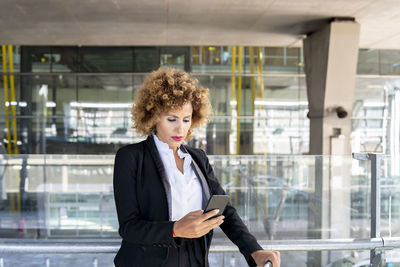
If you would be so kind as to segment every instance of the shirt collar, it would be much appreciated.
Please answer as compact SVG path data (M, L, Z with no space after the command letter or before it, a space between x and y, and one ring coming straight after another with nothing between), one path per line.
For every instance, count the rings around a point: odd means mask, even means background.
M170 149L168 144L160 140L156 135L157 134L153 134L153 138L155 142L157 149L161 152L168 152Z
M159 152L166 153L171 153L172 151L172 149L170 149L168 144L162 141L158 138L156 134L153 134L153 138L155 142L156 146L159 151ZM180 158L184 158L189 157L190 159L190 154L187 153L178 148L178 155Z

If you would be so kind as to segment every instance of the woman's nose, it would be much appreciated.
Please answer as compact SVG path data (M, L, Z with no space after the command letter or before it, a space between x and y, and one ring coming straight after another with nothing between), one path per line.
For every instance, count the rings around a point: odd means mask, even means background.
M183 129L183 122L178 122L177 129L178 131L182 131Z

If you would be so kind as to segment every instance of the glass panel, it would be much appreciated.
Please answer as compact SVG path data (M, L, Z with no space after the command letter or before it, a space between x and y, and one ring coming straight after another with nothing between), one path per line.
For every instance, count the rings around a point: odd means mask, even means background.
M382 235L390 237L395 236L400 236L400 169L400 164L399 166L400 159L397 154L392 157L386 156L383 158L380 172L382 176L381 179L381 231Z
M231 197L231 204L235 207L245 223L260 242L267 242L271 239L278 240L306 239L369 238L370 212L370 161L358 161L345 156L209 156L215 174L221 185ZM71 237L84 239L90 237L116 238L118 226L115 210L112 184L113 156L75 155L42 156L36 155L12 156L0 155L0 205L2 216L0 216L0 237L51 238ZM386 156L382 163L382 219L382 236L398 236L399 214L397 196L399 175L396 169L398 162ZM368 264L369 256L367 251L326 252L282 252L283 266L291 266L288 259L297 258L296 266L309 266L310 262L321 262L320 266L344 266L348 263ZM242 264L244 259L237 253L210 253L210 263L225 263ZM229 241L218 227L214 233L214 244ZM397 263L395 252L385 253L389 263ZM9 260L13 257L6 254L5 259Z
M53 60L50 47L42 46L23 46L24 51L20 54L22 54L22 58L20 58L26 62L22 62L23 69L21 65L21 71L26 72L51 72L51 65Z
M57 75L45 75L23 76L23 86L22 90L24 93L24 99L27 105L26 110L33 115L41 115L52 116L65 114L68 103L76 101L77 97L76 90L76 75L71 75L59 74Z
M79 77L79 102L71 104L70 110L71 118L73 120L77 119L76 123L71 121L72 125L76 125L75 134L76 132L76 141L89 144L84 149L86 153L110 153L114 151L113 147L107 147L108 144L119 143L125 144L133 142L134 132L129 130L132 125L130 117L130 111L132 104L132 77L128 75L110 76L99 76L91 75ZM97 144L91 147L90 144Z
M37 136L42 136L41 131L46 129L46 136L54 145L47 151L75 151L81 153L99 153L89 149L84 145L80 145L78 150L64 150L69 142L91 144L129 143L133 140L142 140L132 130L126 131L131 128L130 106L137 90L140 89L146 75L103 75L81 75L60 73L49 75L15 75L17 100L20 94L23 98L16 102L17 107L17 115L25 115L23 130L34 144ZM306 91L304 83L304 77L282 76L276 77L241 77L242 88L241 117L241 130L243 154L264 153L304 153L308 151L308 134L309 122L306 116L307 110ZM214 112L209 125L205 128L198 131L200 135L197 139L201 142L211 142L207 147L209 154L236 154L237 116L236 96L238 92L239 77L212 75L197 75L201 85L210 88L210 97ZM115 108L124 110L122 115L108 116L115 111L107 109L104 105L119 106ZM116 125L110 127L98 124L100 117L113 122L121 121ZM39 119L32 123L32 116L47 116L46 120ZM222 142L217 149L211 149L215 142L215 138ZM116 147L101 148L111 153L115 153ZM278 149L272 145L281 143L285 149ZM47 124L41 127L32 127L40 121L39 125ZM96 109L101 111L103 115L94 113ZM33 128L42 129L38 132L32 132ZM234 89L234 99L232 99L232 85ZM82 117L83 113L91 119ZM56 143L62 145L57 149ZM67 142L64 146L60 142ZM255 105L251 102L255 99Z
M109 267L114 265L112 263L115 256L113 253L89 254L85 253L85 254L72 253L64 254L58 254L48 253L44 254L38 253L33 254L31 253L26 253L22 254L6 254L1 256L4 260L4 266L55 266L60 267L83 266Z
M0 221L1 229L10 229L8 234L12 235L14 232L13 228L16 228L15 234L22 232L30 236L95 236L116 236L117 223L111 182L113 157L92 156L88 157L59 155L54 155L45 159L39 156L2 157L1 171L2 185L1 192L2 196L1 205L3 211Z
M56 263L58 267L81 266L90 266L95 265L99 267L109 267L115 256L113 253L89 254L35 254L26 253L22 254L8 254L2 255L4 262L4 266L25 266L28 264L31 266L46 266L46 258L51 266ZM320 254L303 252L303 251L288 252L282 251L281 256L282 260L281 267L300 267L313 266L336 267L365 267L369 266L369 251L339 251L323 252L322 255L326 262L321 264L317 265L316 258ZM216 267L237 266L248 266L241 252L210 252L209 259L210 266ZM386 258L386 263L382 266L387 267L399 267L400 263L397 254Z
M308 149L309 121L306 117L308 109L304 77L282 76L284 77L242 77L241 116L240 120L241 154L261 154L265 153L286 154L307 153ZM210 89L210 97L213 108L213 115L210 122L207 126L207 154L236 154L237 147L236 142L238 133L237 106L237 100L239 77L198 75L198 79L202 85ZM232 99L232 86L234 95Z
M16 72L20 72L20 61L21 57L20 52L20 46L12 46L13 59L13 71ZM3 61L2 44L0 44L0 65L1 63L0 71L2 74L3 70ZM7 44L6 47L6 52L7 68L7 72L9 72L9 49Z
M299 78L289 76L285 77L264 77L262 82L265 89L257 93L255 101L255 121L254 125L257 136L254 137L254 153L297 154L308 152L309 121L306 116L308 109L308 102L306 96L306 89L304 83L304 78Z
M263 47L264 53L263 52L264 57L263 72L266 73L303 73L303 61L301 53L301 48L296 48L274 47Z
M372 78L360 77L356 79L356 86L354 96L352 123L352 133L351 137L352 151L364 151L391 154L391 150L396 147L395 142L396 138L391 135L392 131L396 126L391 119L396 113L396 103L399 79L381 76Z
M358 60L357 70L357 74L379 74L380 72L379 50L365 49L359 49Z
M209 72L213 73L214 72L231 72L232 47L222 46L191 46L192 67L192 71L198 73Z
M300 48L265 47L253 47L253 73L257 73L258 55L260 50L263 60L261 63L262 68L261 73L303 73L303 61ZM231 73L232 59L233 48L224 46L192 46L192 68L193 72L210 72L208 73L220 72ZM242 68L242 73L252 73L252 69L250 55L251 51L251 47L243 47L242 58L243 65ZM239 61L239 46L237 46L235 55L236 61L236 73L239 69L238 63Z
M15 119L17 134L16 133L19 152L21 154L34 153L38 154L47 153L51 154L52 153L58 154L59 153L77 153L78 151L73 131L77 128L70 125L70 119L55 116L44 119L43 117L35 118L27 117L29 118L23 118L19 117ZM0 128L1 130L0 135L3 146L0 151L7 150L7 144L11 141L12 145L14 143L13 119L10 120L9 129L7 126L5 118L0 118ZM10 141L8 140L7 133L10 130ZM14 147L12 146L12 152L14 152Z
M232 158L228 160L220 156L214 156L212 162L215 172L222 185L231 196L233 205L237 208L241 216L252 231L260 238L287 239L342 238L348 238L352 237L365 238L369 236L365 226L369 224L369 218L366 210L363 215L357 213L353 216L351 205L364 204L368 207L368 198L357 199L353 197L364 193L369 196L368 187L360 187L368 177L368 164L364 162L359 162L348 157L309 157L305 156L271 157L257 156ZM331 218L326 226L322 226L321 216L326 212ZM321 183L330 183L330 193L320 191ZM325 233L321 228L329 228L329 233ZM314 179L316 176L321 177L322 181Z
M231 197L231 201L250 230L259 240L339 238L369 238L369 213L369 172L370 166L368 161L359 161L346 157L294 156L225 156L209 156L215 174L222 186ZM100 156L90 155L57 155L47 156L29 155L14 157L2 155L0 162L0 171L2 182L2 198L0 206L3 211L0 224L3 229L13 229L13 224L19 224L20 215L15 212L20 212L24 220L24 231L37 235L59 236L68 235L81 236L116 235L117 225L112 189L113 155ZM226 239L220 229L215 229L215 237L217 241ZM330 217L328 221L321 220L326 216ZM382 196L386 197L384 189ZM387 205L385 201L381 204Z
M73 74L60 74L53 75L15 75L17 99L11 106L17 106L16 111L17 116L23 115L16 118L18 139L21 147L20 153L115 153L119 146L142 140L131 128L130 108L132 104L133 95L143 82L145 75L96 75L80 76ZM7 146L7 130L12 131L12 119L8 128L6 124L4 101L0 114L4 117L0 118L1 131L0 135L5 147ZM81 87L79 97L77 94L78 90L77 85ZM20 93L23 98L18 101ZM20 91L20 78L22 86ZM2 95L4 100L4 90ZM116 146L112 144L121 144Z
M359 251L338 251L324 252L329 258L329 263L326 267L351 267L355 266L360 267L369 267L370 265L370 251L363 251L357 250ZM383 265L387 267L392 265Z
M163 47L161 48L160 57L160 66L163 67L177 68L183 70L185 69L185 57L189 50L187 47Z
M0 154L4 153L8 153L8 147L10 144L11 154L14 154L16 151L15 144L14 140L17 140L17 145L19 153L28 153L25 149L25 145L26 139L24 134L26 133L23 128L23 124L20 119L16 118L10 118L7 125L7 119L3 115L0 119Z
M6 113L6 106L7 106L9 110L9 114L12 115L12 107L16 108L15 109L15 112L18 116L26 106L26 102L22 101L21 102L20 85L20 76L17 72L17 74L11 75L7 75L7 82L8 86L7 87L8 99L11 100L11 91L10 80L12 76L14 80L14 90L15 102L11 102L5 101L4 82L4 75L0 75L0 115L5 115Z
M52 66L52 72L78 72L79 70L79 58L78 54L79 48L77 47L52 47L52 59L53 57ZM107 52L103 54L107 55Z
M231 98L231 76L211 76L205 75L203 76L195 76L199 81L200 85L209 89L211 104L213 108L213 116L226 115L231 115L231 108L230 104Z
M80 72L96 72L94 73L103 72L133 72L133 57L132 48L126 47L84 47L79 50L81 62L80 63Z
M76 120L66 115L63 117L60 116L47 118L46 123L45 133L46 151L47 154L71 154L78 153L78 145L74 134L76 127Z
M134 47L133 50L133 71L136 72L151 72L158 69L160 66L160 52L158 47Z
M383 75L399 75L400 73L400 51L398 50L379 50L380 54L380 74Z
M281 251L281 266L286 267L306 267L310 266L339 267L351 267L355 266L360 267L369 267L369 255L370 251L363 251L331 251L315 252L293 251ZM247 266L247 263L240 252L213 252L209 254L209 260L210 266ZM399 267L400 265L391 265L399 262L398 259L394 259L392 258L388 258L388 262L384 267Z

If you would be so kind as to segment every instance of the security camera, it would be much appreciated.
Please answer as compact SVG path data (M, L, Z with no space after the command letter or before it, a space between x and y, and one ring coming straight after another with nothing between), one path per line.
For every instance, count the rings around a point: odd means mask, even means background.
M340 117L341 119L347 117L348 113L344 108L345 107L339 106L337 107L336 107L335 111L339 119Z
M348 113L344 107L342 106L334 106L326 109L327 113L326 112L324 116L325 116L331 113L336 113L337 117L341 119L347 117ZM310 112L307 112L307 118L310 119L311 117ZM315 117L317 116L313 116L313 118ZM320 118L319 116L318 118Z
M347 117L348 113L345 109L344 107L340 106L332 106L334 107L330 107L326 109L328 113L336 113L337 117L341 119Z

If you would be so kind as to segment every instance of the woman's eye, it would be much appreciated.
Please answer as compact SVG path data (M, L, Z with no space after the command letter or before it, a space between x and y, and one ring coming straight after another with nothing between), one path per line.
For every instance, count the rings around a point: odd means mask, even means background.
M176 119L168 118L167 120L170 122L172 122L176 121Z
M186 120L182 120L187 123L190 122L190 119L184 119Z

